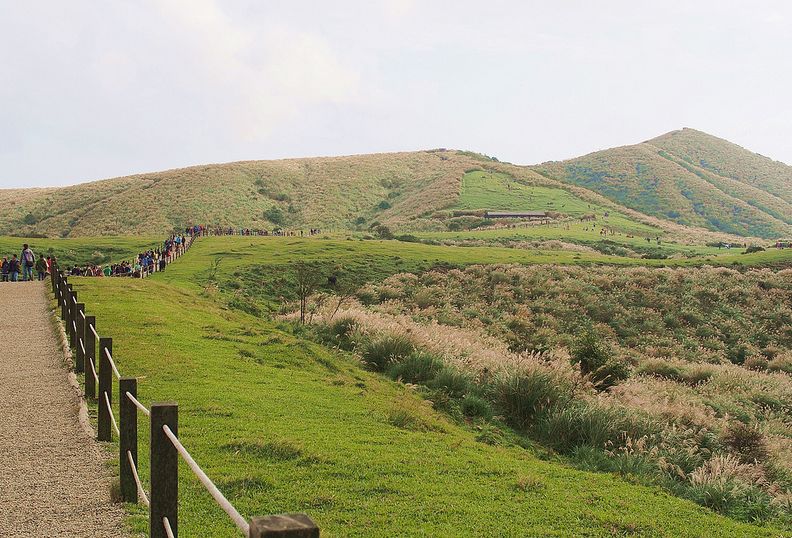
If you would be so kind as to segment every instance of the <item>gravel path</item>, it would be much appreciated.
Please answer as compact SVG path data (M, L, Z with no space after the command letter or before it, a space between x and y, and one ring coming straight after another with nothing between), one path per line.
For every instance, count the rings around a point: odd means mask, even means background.
M81 426L78 419L79 400L62 363L63 354L50 315L45 283L0 283L0 424L0 535L4 538L37 536L106 537L124 536L121 507L110 502L108 473L99 447Z

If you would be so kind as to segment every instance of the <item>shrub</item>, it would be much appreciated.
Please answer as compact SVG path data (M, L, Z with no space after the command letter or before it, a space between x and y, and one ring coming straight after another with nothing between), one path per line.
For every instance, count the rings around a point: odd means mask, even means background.
M560 400L569 400L571 396L571 388L567 383L548 372L540 370L530 371L512 371L501 374L496 380L494 389L497 403L502 410L508 422L518 429L527 430L532 426L538 417L546 413Z
M426 353L413 353L399 362L392 364L388 370L388 376L395 380L400 379L404 382L416 384L425 384L436 376L437 372L441 370L444 366L442 360L433 355Z
M768 363L768 371L776 371L785 372L792 375L792 354L786 352L785 354L777 356Z
M764 461L768 458L768 453L763 434L757 428L738 422L733 422L728 427L724 434L723 439L724 444L735 454L742 463L752 463Z
M610 359L610 349L597 335L594 330L589 328L576 341L572 351L572 364L579 364L582 374L589 377L594 385L603 390L608 388L629 377L629 371L626 365L618 361Z
M649 359L645 361L637 368L636 373L678 381L682 379L682 371L679 366L661 359Z
M482 418L487 420L491 420L493 415L492 407L488 401L478 396L472 394L468 394L461 400L461 410L464 416L472 418Z
M609 407L581 401L568 405L556 407L533 427L534 434L541 438L548 445L561 452L568 452L574 448L583 445L604 449L607 444L619 446L625 437L632 438L640 438L649 430L648 425L644 424L642 419L631 415L629 411L623 408Z
M324 342L334 345L345 350L351 350L354 346L353 336L358 328L358 323L353 317L340 317L324 326L320 331L320 336Z
M264 211L263 216L269 221L274 224L279 225L284 223L284 218L283 211L279 208L274 206Z
M765 248L762 247L757 245L749 245L744 252L744 254L748 254L765 251Z
M462 397L470 391L472 384L472 380L469 375L453 367L446 366L437 372L434 378L430 380L427 384L429 388L441 390L450 396L456 398Z
M382 200L377 206L378 209L382 210L386 210L392 207L390 203L386 200Z
M361 346L361 355L365 363L372 369L378 371L385 371L393 362L398 362L409 356L414 351L415 347L411 339L403 335L391 334L387 334L364 340Z
M31 213L27 213L29 214L26 214L22 221L24 225L35 225L38 221L38 219Z

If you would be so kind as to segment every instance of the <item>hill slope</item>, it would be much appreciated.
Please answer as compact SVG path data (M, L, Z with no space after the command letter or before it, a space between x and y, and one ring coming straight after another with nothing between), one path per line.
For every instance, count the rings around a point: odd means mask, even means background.
M571 160L528 167L502 163L474 152L444 150L213 164L105 180L61 188L0 190L0 234L55 237L109 235L164 234L193 222L265 229L277 227L364 230L377 221L399 231L448 230L454 210L538 210L569 217L611 214L623 224L623 229L635 231L645 224L653 228L646 236L662 235L662 230L713 241L713 232L770 238L792 235L791 167L752 153L726 141L686 128L634 146L609 149Z
M28 189L0 190L0 205L11 210L0 215L0 233L75 236L120 234L165 233L194 221L235 226L271 228L282 222L291 226L342 228L350 226L359 218L370 220L391 209L394 216L412 216L453 203L458 193L458 186L465 169L474 165L476 160L455 153L413 152L342 157L240 162L200 166L106 180L55 189Z
M734 144L692 129L684 129L635 145L609 149L566 161L545 163L533 169L549 177L565 181L599 192L610 199L646 214L680 223L728 233L769 238L792 235L792 200L789 195L792 184L792 167L750 152Z

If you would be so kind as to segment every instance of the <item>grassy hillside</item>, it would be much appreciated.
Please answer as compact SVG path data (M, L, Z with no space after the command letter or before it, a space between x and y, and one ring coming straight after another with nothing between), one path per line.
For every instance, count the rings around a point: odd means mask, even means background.
M466 169L480 162L466 155L442 151L267 161L253 161L195 167L94 182L58 189L0 190L0 233L19 235L74 236L100 235L163 234L192 222L222 224L226 226L272 228L281 224L291 227L355 228L356 222L365 225L375 219L397 226L403 225L437 209L454 203L459 191L459 181Z
M754 154L727 142L687 128L641 144L605 150L567 161L547 163L534 167L539 173L599 192L610 199L646 214L688 225L741 235L771 238L792 235L792 204L789 199L791 168Z
M648 141L649 144L662 149L692 164L725 178L729 178L762 190L792 204L792 167L786 164L752 152L730 142L693 129L686 128L681 130L674 131ZM787 212L786 219L792 219L792 215Z
M141 377L139 396L143 402L167 399L180 402L180 438L222 490L244 515L306 511L319 522L326 536L563 536L567 535L604 536L779 536L780 531L735 522L652 487L637 485L613 475L574 470L555 459L541 460L542 451L521 447L520 438L478 422L460 420L431 408L417 391L366 370L355 357L307 341L293 326L250 315L226 304L233 287L218 291L209 270L212 260L223 256L217 277L231 284L235 274L252 275L254 266L272 266L261 278L276 279L284 274L277 266L314 255L333 261L348 247L347 260L377 262L396 245L404 246L401 258L423 263L443 253L450 257L463 250L472 261L483 261L484 250L432 247L399 243L241 238L202 238L185 257L165 271L141 282L118 279L72 279L89 311L100 319L103 335L114 337L114 356L123 374ZM187 469L181 465L181 528L185 535L237 536L234 528ZM144 530L144 510L137 506L130 521L134 530ZM146 421L140 421L141 454L146 454ZM141 457L143 478L148 476L146 457Z
M440 149L427 151L335 157L213 164L99 181L62 188L0 190L0 235L59 237L153 234L161 235L194 222L239 227L369 231L378 222L397 232L442 231L487 224L453 216L453 210L545 210L557 218L611 215L610 222L655 236L668 232L679 239L686 236L700 242L718 240L705 230L745 237L775 238L792 235L792 202L789 198L790 168L703 133L684 129L638 145L607 150L568 161L527 167L504 163L472 152ZM719 237L733 242L735 237Z

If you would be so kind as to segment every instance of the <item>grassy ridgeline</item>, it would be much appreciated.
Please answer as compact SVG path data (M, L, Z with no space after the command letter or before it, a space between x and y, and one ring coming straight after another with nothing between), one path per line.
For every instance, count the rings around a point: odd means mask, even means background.
M398 253L412 264L428 264L438 257L461 255L480 262L518 255L506 249L444 249L394 243L267 240L217 238L200 240L184 259L146 280L73 279L89 313L97 316L101 335L114 337L114 354L122 374L139 377L141 401L176 400L180 405L180 438L220 488L245 515L306 511L319 522L327 536L454 535L458 536L611 535L625 533L655 536L773 536L778 532L737 523L652 488L633 485L613 476L572 470L558 463L538 460L530 450L514 447L496 447L476 440L480 433L458 425L431 409L415 392L362 369L359 362L285 332L271 322L226 307L226 297L205 286L212 260L222 256L218 276L226 277L255 264L281 264L301 257L349 260ZM185 466L181 465L181 526L184 535L237 536L234 528ZM138 506L129 520L134 530L145 530L145 512ZM146 422L141 419L141 454L146 454ZM143 477L148 475L147 457L141 457Z

